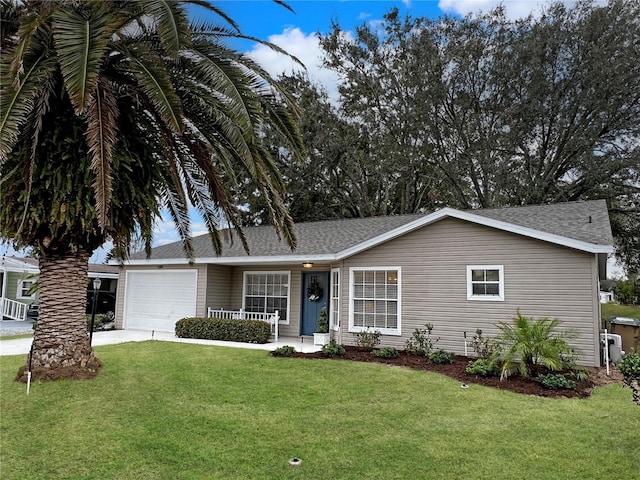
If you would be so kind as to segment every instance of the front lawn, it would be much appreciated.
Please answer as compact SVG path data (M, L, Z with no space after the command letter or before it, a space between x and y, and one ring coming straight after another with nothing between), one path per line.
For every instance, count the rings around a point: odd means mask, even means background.
M438 374L381 365L341 361L275 358L258 351L152 341L99 347L95 351L105 365L96 380L33 384L30 396L26 396L26 386L12 381L25 356L0 357L1 405L1 478L6 479L335 479L492 478L563 479L604 478L633 479L640 470L640 408L631 402L631 391L616 384L597 388L590 399L544 399L472 385L463 390L458 382ZM288 467L287 460L297 456L303 460L299 468Z

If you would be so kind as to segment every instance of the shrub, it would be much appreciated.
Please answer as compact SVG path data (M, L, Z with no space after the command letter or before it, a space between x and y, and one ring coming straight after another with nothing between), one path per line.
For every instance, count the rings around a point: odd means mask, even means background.
M566 376L562 374L555 374L552 373L548 374L539 375L536 380L544 387L548 389L558 390L565 389L575 389L576 385L575 381L566 378Z
M191 318L184 318L176 322L175 332L177 337L186 338L193 338L213 340L219 340L252 343L267 343L271 335L271 327L268 322L253 320L243 320L193 317Z
M425 329L416 328L410 338L406 342L405 347L406 351L412 354L422 356L428 356L433 350L434 344L438 342L439 339L433 340L431 338L431 333L433 329L433 325L429 323L425 324Z
M322 346L322 352L326 357L330 357L341 356L345 354L345 350L342 345L337 343L335 340L331 340L329 344Z
M453 352L449 352L441 349L429 353L427 357L429 362L435 364L450 364L454 363L455 354Z
M94 331L107 330L111 330L115 329L115 317L114 312L109 311L103 314L95 314L94 323ZM91 314L86 315L87 328L89 329L91 324Z
M489 359L485 359L481 358L476 360L469 363L466 369L466 373L483 377L500 376L500 367L496 361Z
M271 353L272 356L281 356L285 357L293 355L296 351L294 347L286 345L275 349Z
M324 306L320 311L319 318L318 316L317 322L316 333L328 333L329 331L329 325L327 315L327 310Z
M618 369L624 377L624 384L633 390L633 401L640 406L640 352L635 353L626 353L616 365Z
M399 353L396 348L392 347L384 347L382 348L374 351L373 353L376 357L385 358L397 358L399 357Z
M494 354L496 349L495 340L491 338L486 338L482 336L482 329L477 329L475 333L471 342L472 347L476 356L481 359L488 359Z
M362 347L369 348L373 348L380 343L381 332L378 330L370 331L368 327L366 331L357 332L355 335L355 341L357 346Z
M499 322L498 327L502 333L496 337L498 349L496 356L502 364L501 378L505 378L517 370L523 377L536 376L541 366L551 370L561 370L568 367L567 362L575 362L575 354L566 341L567 335L558 331L559 320L546 317L537 319L524 316L518 311L513 323Z

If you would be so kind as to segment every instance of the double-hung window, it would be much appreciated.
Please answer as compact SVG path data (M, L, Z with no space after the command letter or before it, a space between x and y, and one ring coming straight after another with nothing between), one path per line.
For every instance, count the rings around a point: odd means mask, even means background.
M244 272L244 293L243 298L244 310L248 312L272 313L279 311L280 323L288 323L289 294L290 290L290 272L284 271L276 272Z
M17 297L19 299L35 299L35 293L32 289L35 282L32 280L23 280L18 282Z
M377 330L386 335L401 335L401 267L350 267L350 299L349 332L359 332L368 330Z
M467 296L468 300L494 301L504 301L504 269L502 265L476 265L472 266L467 266Z

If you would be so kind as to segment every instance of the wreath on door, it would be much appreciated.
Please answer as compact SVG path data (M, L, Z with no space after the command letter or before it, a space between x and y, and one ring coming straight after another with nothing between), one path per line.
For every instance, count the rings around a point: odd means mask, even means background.
M307 296L309 301L317 301L321 299L323 293L322 289L318 283L316 279L312 279L307 290Z

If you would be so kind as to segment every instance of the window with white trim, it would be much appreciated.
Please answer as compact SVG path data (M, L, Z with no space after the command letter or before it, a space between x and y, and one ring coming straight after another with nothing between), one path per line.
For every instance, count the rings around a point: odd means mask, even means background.
M331 328L334 330L339 330L340 324L340 269L336 268L331 270L331 299L330 310Z
M467 266L467 296L468 300L496 301L504 301L504 269L502 265L476 265L472 266Z
M401 267L365 267L361 268L350 267L350 300L349 331L356 332L371 330L379 330L382 334L401 335Z
M18 282L17 293L17 299L35 299L36 294L34 289L30 294L30 291L35 283L35 280L23 280Z
M244 272L244 291L243 300L244 310L248 312L273 313L278 310L281 323L288 323L288 316L290 284L290 272L284 271L276 272Z

